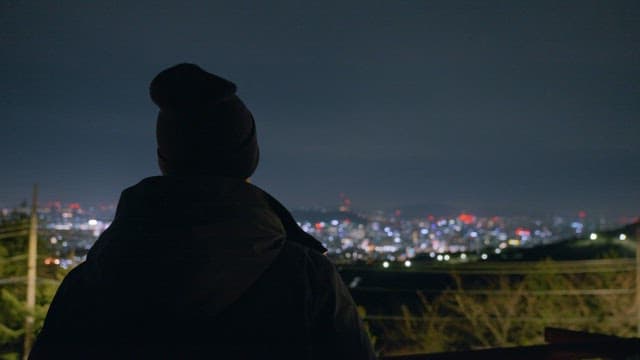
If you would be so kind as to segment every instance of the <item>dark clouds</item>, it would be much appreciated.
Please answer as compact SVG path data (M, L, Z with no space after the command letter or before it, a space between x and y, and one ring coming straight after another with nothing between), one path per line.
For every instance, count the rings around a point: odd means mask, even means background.
M0 135L2 169L0 204L11 205L28 195L30 183L41 182L44 198L93 202L115 202L120 189L156 172L154 134L155 110L147 95L148 82L161 68L187 60L234 80L257 119L263 159L254 180L293 206L333 205L343 191L361 208L436 202L477 210L499 206L504 208L571 211L578 208L638 214L640 201L640 126L637 120L640 113L640 7L637 2L463 2L402 1L322 2L168 2L3 2L0 12L1 69L0 102L3 130Z

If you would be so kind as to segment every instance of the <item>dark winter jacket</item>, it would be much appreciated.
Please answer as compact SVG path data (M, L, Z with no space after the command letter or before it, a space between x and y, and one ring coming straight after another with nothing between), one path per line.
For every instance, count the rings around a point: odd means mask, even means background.
M373 359L371 346L359 319L352 299L334 266L322 253L324 249L320 243L300 229L286 209L264 191L241 180L215 177L186 178L163 176L147 178L122 193L114 221L95 243L84 262L70 272L59 288L31 354L30 359L73 358L185 358L238 359L249 358L272 359Z

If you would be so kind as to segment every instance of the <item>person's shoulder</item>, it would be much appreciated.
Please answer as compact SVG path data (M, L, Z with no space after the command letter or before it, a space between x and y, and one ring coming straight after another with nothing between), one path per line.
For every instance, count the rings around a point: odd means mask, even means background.
M323 302L330 293L333 293L342 286L339 272L336 266L327 256L320 252L308 247L292 241L286 241L281 253L281 260L287 263L289 271L293 269L298 274L293 276L304 278L312 293L317 295L313 297L319 302Z
M286 241L282 250L285 256L290 256L304 259L307 264L318 270L332 271L335 270L335 266L331 260L325 255L314 249L294 241Z
M91 282L88 278L87 265L86 261L76 266L68 273L66 275L58 288L56 297L64 300L59 300L55 302L62 302L66 303L73 302L77 299L86 297L88 295L88 291Z
M69 271L64 278L63 281L72 284L82 284L86 281L85 276L86 278L86 272L87 264L85 260L79 264Z

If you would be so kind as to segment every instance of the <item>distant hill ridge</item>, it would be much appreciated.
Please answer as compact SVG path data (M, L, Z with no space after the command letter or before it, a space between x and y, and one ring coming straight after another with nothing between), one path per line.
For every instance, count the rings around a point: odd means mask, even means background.
M636 222L617 229L595 232L596 238L590 239L591 233L587 233L577 236L557 241L551 244L538 246L530 248L509 248L497 255L490 256L492 260L513 260L534 261L547 259L556 260L582 260L612 258L635 258L636 254L636 245L640 222Z
M336 210L318 210L300 209L295 210L290 211L297 222L303 221L320 222L320 221L329 222L332 220L336 220L343 221L347 219L352 222L356 223L360 223L364 224L368 222L367 219L355 213L348 211L345 212Z

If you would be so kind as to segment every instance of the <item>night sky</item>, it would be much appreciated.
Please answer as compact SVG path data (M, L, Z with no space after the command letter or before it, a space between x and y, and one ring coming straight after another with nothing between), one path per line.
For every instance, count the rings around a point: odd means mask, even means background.
M11 207L30 196L31 183L40 183L42 201L59 200L91 205L116 202L121 190L145 177L159 174L155 156L155 107L148 97L148 84L157 72L178 62L192 62L235 82L256 119L262 159L253 181L291 207L337 206L340 192L350 197L355 208L363 210L437 204L474 212L576 212L640 215L640 1L371 1L303 2L125 1L2 1L0 7L0 112L0 206Z

